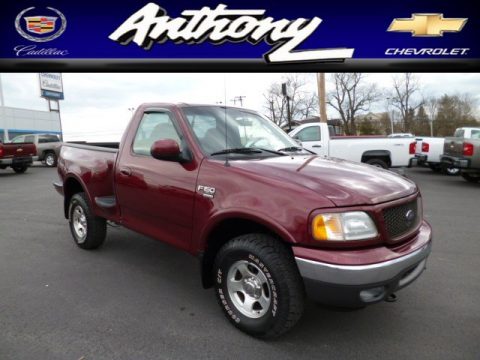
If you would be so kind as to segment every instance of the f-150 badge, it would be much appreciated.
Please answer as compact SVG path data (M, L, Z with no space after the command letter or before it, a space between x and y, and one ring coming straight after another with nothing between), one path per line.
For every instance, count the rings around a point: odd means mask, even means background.
M202 185L198 185L197 189L198 193L202 194L205 197L210 198L214 198L214 197L216 190L214 187L210 187Z

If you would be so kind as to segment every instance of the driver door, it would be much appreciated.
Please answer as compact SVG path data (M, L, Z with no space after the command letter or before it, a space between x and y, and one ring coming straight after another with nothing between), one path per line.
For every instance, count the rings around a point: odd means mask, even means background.
M294 138L300 140L303 147L319 155L327 155L327 149L323 145L321 138L321 131L320 127L316 124L312 124L312 125L304 128L297 133Z
M138 127L132 144L125 144L117 164L116 181L116 195L122 212L122 221L127 227L162 241L167 242L184 249L189 249L192 233L193 209L196 181L198 169L194 162L184 163L156 159L151 156L150 149L154 142L161 139L172 139L178 142L181 147L187 146L173 114L166 111L160 112L145 113Z

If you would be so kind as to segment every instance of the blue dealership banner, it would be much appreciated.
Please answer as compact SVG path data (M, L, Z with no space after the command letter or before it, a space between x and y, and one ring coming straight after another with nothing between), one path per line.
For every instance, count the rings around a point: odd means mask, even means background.
M427 71L429 64L445 64L451 70L477 69L480 56L478 36L480 29L479 15L473 2L465 0L449 1L413 1L381 2L365 1L315 2L300 0L294 2L274 1L132 1L122 2L86 0L79 2L29 0L10 2L2 5L0 28L0 67L28 66L43 69L50 64L73 64L72 70L89 61L96 65L127 66L138 61L157 65L159 70L167 63L191 65L197 62L204 64L212 63L259 64L264 69L279 69L275 65L293 65L292 69L315 68L327 68L333 63L338 68L343 65L371 64L379 69L392 63L396 64L396 72L421 63Z

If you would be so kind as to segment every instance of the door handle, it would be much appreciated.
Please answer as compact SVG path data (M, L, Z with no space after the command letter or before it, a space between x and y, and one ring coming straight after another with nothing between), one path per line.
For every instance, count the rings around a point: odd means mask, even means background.
M323 146L319 145L314 145L312 147L316 148L320 148Z
M127 176L131 176L132 174L132 170L128 167L123 167L120 169L120 173L123 175Z

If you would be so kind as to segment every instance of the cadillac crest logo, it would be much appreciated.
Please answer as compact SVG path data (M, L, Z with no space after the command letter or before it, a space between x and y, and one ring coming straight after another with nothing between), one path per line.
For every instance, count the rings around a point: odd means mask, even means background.
M49 7L46 8L50 14L46 15L41 15L33 14L30 16L24 16L36 7L31 7L26 9L25 9L18 14L15 21L15 28L20 35L26 39L35 42L45 42L53 40L59 37L65 31L67 24L65 16L57 9Z

